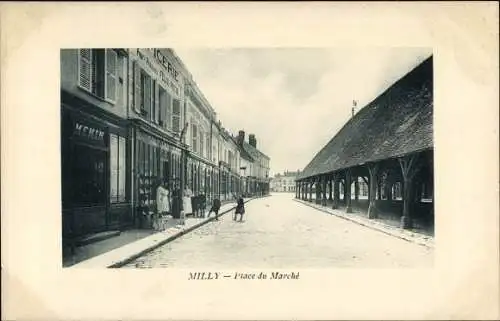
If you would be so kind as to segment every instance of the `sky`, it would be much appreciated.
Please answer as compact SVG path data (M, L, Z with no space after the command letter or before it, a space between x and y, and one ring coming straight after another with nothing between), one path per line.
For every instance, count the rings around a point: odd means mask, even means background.
M270 176L286 171L302 170L351 117L353 100L357 101L356 112L374 99L395 82L432 54L431 48L361 48L271 48L197 49L190 48L174 49L184 63L198 86L214 109L223 126L236 136L239 130L245 130L245 140L252 133L256 136L257 148L270 157Z

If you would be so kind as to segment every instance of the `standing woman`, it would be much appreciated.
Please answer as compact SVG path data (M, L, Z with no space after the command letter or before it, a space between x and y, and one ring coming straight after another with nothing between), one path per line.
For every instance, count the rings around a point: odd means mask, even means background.
M239 196L237 200L237 204L235 212L234 219L236 222L237 218L237 214L240 214L240 220L238 221L242 222L242 219L245 212L244 203L244 201L243 196Z
M183 207L184 213L186 216L193 213L191 198L193 194L189 186L186 186L183 197Z
M169 192L167 186L167 181L163 180L159 185L157 189L157 195L156 199L158 212L159 216L162 216L166 214L170 211L170 207Z
M177 219L181 217L181 211L183 211L182 197L179 185L180 185L179 180L180 179L174 179L174 182L171 195L172 204L171 209L172 216Z

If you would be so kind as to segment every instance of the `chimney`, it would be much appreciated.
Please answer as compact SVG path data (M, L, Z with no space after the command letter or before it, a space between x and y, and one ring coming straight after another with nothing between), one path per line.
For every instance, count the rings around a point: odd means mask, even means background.
M245 132L242 130L241 129L238 133L238 137L237 139L238 145L243 145L244 139L245 141Z
M249 134L249 144L255 148L256 148L256 139L254 134Z

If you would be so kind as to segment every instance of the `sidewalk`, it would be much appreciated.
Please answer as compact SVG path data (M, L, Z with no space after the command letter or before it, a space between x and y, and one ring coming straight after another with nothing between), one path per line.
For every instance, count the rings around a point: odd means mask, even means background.
M334 209L310 202L296 199L293 200L316 209L356 223L361 225L384 233L393 236L424 246L431 248L434 248L434 237L409 230L406 230L394 225L382 222L382 220L373 220L355 213L350 213L348 214L343 211Z
M184 225L179 225L179 220L171 219L165 230L160 232L149 230L136 230L124 231L119 236L103 241L94 243L80 248L74 263L68 262L66 266L73 268L113 268L120 267L152 250L165 244L215 219L213 212L210 217L206 218L208 211L205 214L205 218L187 218ZM221 205L219 212L219 216L232 211L236 205L236 201L230 201ZM244 199L246 203L256 198Z

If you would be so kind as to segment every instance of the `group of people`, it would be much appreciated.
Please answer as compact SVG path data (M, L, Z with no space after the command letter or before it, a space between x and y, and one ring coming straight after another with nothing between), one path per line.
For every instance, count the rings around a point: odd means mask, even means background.
M158 217L162 217L170 213L181 213L181 217L182 221L186 215L194 214L197 217L204 217L204 214L206 206L206 195L197 195L196 197L187 185L182 194L182 201L180 201L180 191L178 184L174 184L173 193L170 193L167 180L166 179L159 182L156 192L156 200ZM244 202L243 196L237 197L237 205L235 209L234 220L237 221L237 215L240 214L240 221L242 221L245 213ZM211 207L208 213L208 218L212 212L215 214L215 219L218 220L221 203L220 199L214 199Z
M239 196L238 198L237 196L237 204L233 218L234 221L237 221L237 217L238 213L240 216L240 220L239 218L240 223L243 219L243 215L245 214L244 200L243 196ZM208 217L210 217L210 215L213 211L215 214L215 219L218 220L218 213L220 209L221 203L219 199L214 199L212 206L209 211L208 213Z

